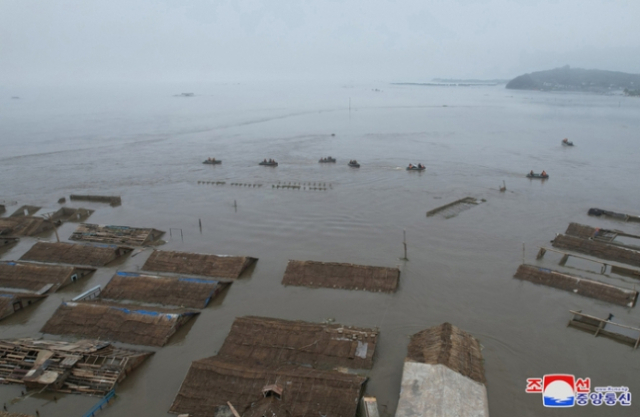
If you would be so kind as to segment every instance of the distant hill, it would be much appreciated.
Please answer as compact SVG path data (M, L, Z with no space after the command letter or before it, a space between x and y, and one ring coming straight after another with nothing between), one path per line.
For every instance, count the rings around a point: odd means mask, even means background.
M637 90L640 86L640 74L632 74L620 72L600 70L590 70L575 68L565 66L560 68L544 71L535 72L519 76L508 82L506 86L507 89L540 90L571 91L581 91L602 92L616 90Z

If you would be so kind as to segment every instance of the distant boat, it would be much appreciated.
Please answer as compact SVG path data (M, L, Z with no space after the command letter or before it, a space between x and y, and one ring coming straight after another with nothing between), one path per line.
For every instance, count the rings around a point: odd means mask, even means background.
M223 161L209 158L202 163L205 164L210 164L214 165L217 164L221 164L221 162Z
M263 161L258 164L264 166L268 166L277 167L278 165L279 164L275 161Z
M547 174L539 174L533 173L535 174L528 173L527 176L528 178L537 179L548 179L549 177L549 175Z
M11 99L20 99L20 97L18 96L12 96Z
M319 161L319 163L336 163L336 159L331 157L326 157L328 158L321 158Z
M174 96L178 97L193 97L196 95L193 93L181 93Z
M574 146L573 142L572 141L568 141L568 139L564 138L566 139L563 139L561 143L562 143L563 146Z
M422 171L426 170L426 167L424 166L419 167L415 165L411 165L406 168L407 171Z
M353 161L348 163L348 166L354 168L360 168L360 165L357 161Z

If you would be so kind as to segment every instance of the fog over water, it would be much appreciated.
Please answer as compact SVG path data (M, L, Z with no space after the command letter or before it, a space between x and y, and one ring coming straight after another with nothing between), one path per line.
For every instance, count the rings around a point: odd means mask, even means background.
M394 414L409 335L446 320L472 333L483 344L490 410L493 416L540 416L541 396L524 393L525 378L560 372L592 377L594 385L628 385L632 393L639 391L637 353L628 347L566 327L570 308L603 317L611 312L625 324L638 325L639 312L514 279L525 242L526 261L535 263L536 252L572 221L640 234L640 226L587 217L587 208L600 207L638 215L637 171L640 100L616 96L508 91L501 87L458 88L394 86L386 84L257 84L191 86L199 94L193 98L172 97L185 86L168 86L132 91L39 92L34 98L0 101L1 199L9 203L43 205L42 213L56 209L58 198L73 193L120 194L124 204L115 208L97 204L68 204L96 209L89 222L183 230L184 242L174 237L161 249L256 256L261 259L247 277L241 279L118 387L118 399L103 415L164 416L192 361L213 355L221 345L235 317L248 314L319 322L330 317L343 324L380 327L380 341L366 393L377 397L385 416ZM396 294L284 287L280 283L289 258L401 267L400 287ZM116 270L138 271L148 256L149 250L99 271L89 279L52 295L35 307L2 321L2 337L34 337L60 303L98 284L106 284ZM47 417L84 413L95 399L71 395L44 406L52 397L40 395L12 406L11 411L46 410ZM559 256L549 254L539 263L630 288L637 284L629 278L599 276L593 265L568 263L566 268L558 267ZM469 195L487 201L452 218L424 216L428 210ZM327 191L277 189L271 186L286 182L325 183ZM3 260L19 258L36 240L28 237L1 255ZM563 411L568 416L602 416L595 406ZM19 396L20 386L0 386L0 403ZM545 169L552 177L546 182L528 180L524 174ZM403 169L409 162L426 164L426 173L412 173ZM407 230L409 262L402 262L402 231ZM264 158L275 158L281 165L275 169L256 166ZM76 226L69 222L58 230L65 241ZM210 156L224 160L221 166L205 166L201 161ZM635 416L635 410L617 407L614 415ZM327 154L339 159L335 165L316 162ZM229 186L231 182L264 184L261 188ZM358 171L345 166L353 157L363 165ZM560 146L564 136L577 143L572 149ZM197 181L227 181L225 186L203 185ZM505 180L507 193L497 190Z
M564 410L543 409L540 395L525 394L526 379L556 372L591 378L592 386L625 386L640 396L640 354L627 346L566 327L572 309L640 327L638 308L625 308L511 278L523 260L632 289L638 280L599 273L599 266L573 260L559 267L560 256L549 253L539 262L534 255L572 221L640 235L640 226L586 216L591 206L640 216L638 185L640 100L613 92L607 95L507 90L503 86L433 87L391 84L397 82L427 82L434 78L510 79L520 74L567 65L640 74L640 1L562 0L330 1L320 2L169 0L54 1L0 0L0 204L7 205L6 217L23 204L43 206L39 214L58 210L58 198L72 194L121 195L121 207L69 201L65 206L95 209L88 223L150 227L167 231L162 249L258 257L258 263L177 334L117 387L118 397L102 416L165 416L192 362L217 353L236 317L250 315L319 322L329 318L346 325L380 328L380 339L365 394L377 397L382 416L393 416L397 405L403 364L410 335L447 321L478 337L483 347L490 413L494 417L638 415L637 407L586 407ZM399 290L393 294L281 286L283 274L289 259L343 262L401 268ZM0 322L0 338L44 337L39 331L61 303L98 284L105 286L116 271L139 271L150 253L150 249L124 259ZM0 400L12 411L51 417L83 415L98 398L42 393L17 401L23 386L0 384ZM424 215L430 210L469 195L482 203L450 218ZM38 240L56 240L52 232L0 250L0 260L17 260ZM66 242L77 225L66 222L57 231ZM530 170L549 173L545 182L524 178ZM425 163L426 172L405 172L408 163ZM403 230L407 236L409 262L401 260ZM277 169L257 166L265 157L279 161ZM207 156L223 160L221 166L202 165ZM331 155L337 164L319 164L317 159ZM302 184L302 189L277 188L285 183ZM350 158L362 163L358 170L347 167ZM576 147L561 147L562 138L573 140ZM230 183L258 184L262 187L234 186Z

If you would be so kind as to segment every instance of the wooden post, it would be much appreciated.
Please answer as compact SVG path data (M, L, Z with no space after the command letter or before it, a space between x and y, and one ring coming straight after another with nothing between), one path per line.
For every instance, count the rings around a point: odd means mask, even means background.
M202 234L202 223L200 218L199 220L199 226L200 234Z
M546 249L541 247L537 255L536 259L538 260L542 258L545 254L546 253Z
M229 401L227 401L227 403L230 409L234 415L236 417L241 417L240 415Z
M403 230L403 239L404 253L404 257L401 259L408 261L407 252L406 234L406 230Z
M522 264L525 264L525 244L523 241L522 248Z

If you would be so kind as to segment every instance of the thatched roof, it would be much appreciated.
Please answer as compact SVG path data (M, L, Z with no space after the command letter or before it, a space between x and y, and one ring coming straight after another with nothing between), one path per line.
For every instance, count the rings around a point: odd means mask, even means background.
M370 329L349 327L337 324L322 324L257 317L240 317L235 320L219 354L244 360L252 360L262 364L281 363L305 365L321 368L331 367L364 368L370 369L373 365L373 358L377 343L378 329Z
M519 279L560 289L588 297L605 301L624 306L633 307L638 297L638 292L634 290L617 287L612 285L570 274L530 265L522 264L518 269L514 277Z
M0 204L0 214L3 214L6 210L5 206L2 204Z
M165 232L150 228L136 228L125 226L101 225L81 223L70 238L71 240L93 242L109 244L120 244L138 246L152 244L162 236Z
M30 415L22 413L17 413L7 412L0 410L0 417L35 417L32 415Z
M30 216L34 214L39 210L42 208L38 206L27 205L23 205L11 214L10 217L19 217Z
M167 272L180 274L205 276L218 278L238 279L244 270L258 260L255 258L240 256L223 256L217 255L182 252L165 251L155 250L147 260L142 269L144 270L158 272Z
M19 242L19 238L9 237L0 236L0 247L1 247L18 243Z
M565 233L566 234L572 236L588 239L594 236L598 229L589 226L583 225L576 223L570 223Z
M640 251L628 249L589 239L583 239L576 237L559 234L553 241L552 245L557 248L569 250L611 261L626 263L640 268Z
M121 196L111 196L89 195L70 195L70 200L82 201L101 202L108 203L112 206L117 206L121 204Z
M483 360L479 341L469 334L448 323L443 324L429 328L413 335L408 347L407 360L422 363L435 365L439 364L444 365L456 372L473 380L484 384L486 382L484 374Z
M0 235L17 236L34 236L54 229L54 224L40 217L24 216L19 217L14 217L0 218Z
M0 263L0 288L15 288L44 293L49 292L54 292L63 287L95 271L95 268L52 265L47 265L24 262L14 262L6 261Z
M262 366L243 360L235 360L219 356L194 361L170 409L171 413L188 413L194 417L215 417L219 409L226 406L228 400L238 410L248 410L253 402L259 401L263 396L261 389L266 385L276 383L284 388L282 403L294 417L311 417L326 416L355 417L358 403L366 377L334 371L324 371L292 365Z
M115 347L111 344L100 341L81 340L73 343L68 342L27 339L15 339L13 340L0 340L0 355L3 365L0 369L0 377L4 382L22 383L31 389L41 390L45 388L49 390L70 393L85 393L95 395L104 395L135 368L153 353Z
M37 242L32 248L19 259L24 260L42 262L71 264L80 265L102 266L106 265L121 256L123 256L133 251L130 247L114 245L84 244L77 244L62 242Z
M9 316L20 310L29 306L33 303L46 297L46 295L42 295L29 292L22 292L14 293L0 290L0 320Z
M100 294L101 298L115 300L125 300L193 308L203 308L229 283L221 283L216 280L184 277L171 277L125 272L117 272Z
M282 282L283 285L348 289L358 289L376 292L395 292L398 286L400 273L398 268L379 267L349 264L289 260Z
M90 302L66 302L62 304L44 326L40 332L52 334L71 335L96 338L150 346L164 346L178 329L199 312L189 310L142 307L126 304L111 303L96 301Z

